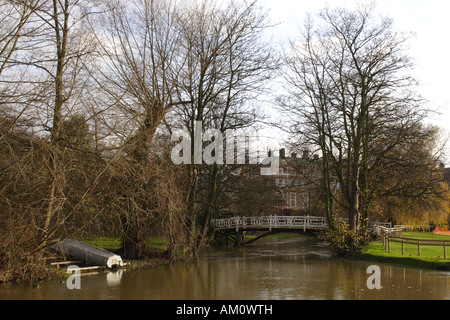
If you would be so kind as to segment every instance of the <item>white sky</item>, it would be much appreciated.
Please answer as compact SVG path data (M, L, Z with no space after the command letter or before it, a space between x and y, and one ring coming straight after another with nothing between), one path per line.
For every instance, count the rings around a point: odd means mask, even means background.
M410 56L415 59L416 67L413 74L417 80L421 82L420 92L429 103L430 108L438 110L441 114L430 115L432 122L440 126L446 135L450 135L450 88L448 79L450 75L450 36L450 18L449 13L450 1L440 0L376 0L377 10L384 16L393 18L395 31L408 32L413 32L417 35L410 43L411 47ZM348 8L353 8L357 2L353 0L260 0L260 5L270 10L271 23L281 23L276 27L274 41L283 41L294 38L298 35L298 28L303 26L303 22L307 12L314 13L328 5L332 7L337 6L344 6ZM450 146L447 146L447 157L446 162L450 165Z

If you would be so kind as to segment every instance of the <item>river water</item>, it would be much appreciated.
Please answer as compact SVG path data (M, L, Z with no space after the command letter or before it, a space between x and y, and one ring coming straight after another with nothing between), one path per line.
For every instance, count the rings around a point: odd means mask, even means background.
M44 283L36 287L13 285L0 288L0 299L18 299L22 300L37 299L94 299L199 300L370 300L378 299L389 300L450 300L450 272L442 272L375 263L379 267L381 289L369 289L366 282L372 273L367 273L368 267L374 263L341 259L332 256L328 248L315 238L303 236L288 238L269 238L260 240L244 248L220 249L208 249L196 263L180 263L143 270L129 271L119 271L83 276L80 281L80 289L68 289L67 283L55 282Z

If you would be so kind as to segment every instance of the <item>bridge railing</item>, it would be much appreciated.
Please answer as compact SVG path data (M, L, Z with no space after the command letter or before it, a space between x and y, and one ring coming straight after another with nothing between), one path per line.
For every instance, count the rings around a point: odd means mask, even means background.
M215 222L217 230L226 230L253 229L266 228L270 230L273 228L293 228L306 230L307 229L327 229L328 227L327 222L325 217L313 216L306 215L308 216L270 216L248 217L240 217L238 216L230 218L218 219ZM380 227L391 227L391 222L376 222L372 222L369 227L376 230Z
M235 217L216 220L216 229L219 230L236 229L237 232L240 229L250 229L267 228L271 231L271 228L303 228L304 230L313 228L316 229L326 229L328 226L325 217L311 216L263 216L259 217Z

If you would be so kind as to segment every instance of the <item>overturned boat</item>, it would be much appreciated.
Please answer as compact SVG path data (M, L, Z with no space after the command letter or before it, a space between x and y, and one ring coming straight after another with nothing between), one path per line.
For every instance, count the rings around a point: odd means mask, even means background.
M82 261L87 264L106 267L108 268L119 267L123 267L123 262L120 256L101 248L72 239L57 239L52 241L50 248L63 255L67 257L68 256Z

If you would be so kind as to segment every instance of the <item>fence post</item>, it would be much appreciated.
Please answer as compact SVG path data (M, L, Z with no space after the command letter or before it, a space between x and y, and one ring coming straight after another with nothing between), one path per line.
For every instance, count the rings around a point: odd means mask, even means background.
M444 259L447 259L446 250L446 240L443 241L444 253Z
M420 240L417 241L418 245L418 256L421 256L420 245Z
M404 240L402 236L402 255L404 255Z

